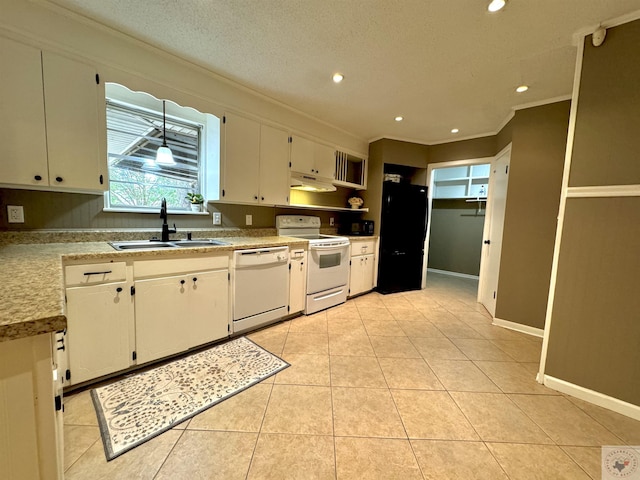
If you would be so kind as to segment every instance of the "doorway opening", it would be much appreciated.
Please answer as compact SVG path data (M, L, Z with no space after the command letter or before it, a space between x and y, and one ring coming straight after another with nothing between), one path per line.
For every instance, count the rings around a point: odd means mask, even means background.
M511 145L495 156L432 164L427 168L427 182L429 189L428 227L425 242L425 259L423 267L423 289L427 284L429 271L467 278L478 279L477 300L495 317L495 310L501 246Z

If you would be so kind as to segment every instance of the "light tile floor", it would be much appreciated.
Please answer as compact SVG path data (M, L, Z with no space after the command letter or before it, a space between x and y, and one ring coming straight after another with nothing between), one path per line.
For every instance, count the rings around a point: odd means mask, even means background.
M535 381L542 340L491 325L487 312L476 302L477 281L430 273L427 290L388 295L368 294L326 311L284 322L249 335L254 341L291 363L291 367L218 405L112 461L106 462L89 391L69 395L65 401L65 467L67 479L214 479L512 479L600 479L600 445L640 445L640 422L550 390Z

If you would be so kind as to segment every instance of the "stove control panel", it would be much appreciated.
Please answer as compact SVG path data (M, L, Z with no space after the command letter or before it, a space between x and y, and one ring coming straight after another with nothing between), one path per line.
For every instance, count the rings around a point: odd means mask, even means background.
M319 229L321 225L320 217L314 216L290 215L277 215L276 218L276 228L280 229L287 228L315 228Z

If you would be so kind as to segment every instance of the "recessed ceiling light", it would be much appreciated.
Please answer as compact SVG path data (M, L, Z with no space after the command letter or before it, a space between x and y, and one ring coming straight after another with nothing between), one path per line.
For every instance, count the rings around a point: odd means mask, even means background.
M525 92L530 88L526 85L521 85L516 88L516 91L517 93L521 93Z
M403 117L401 116L396 116L395 119L396 122L400 122L403 121Z
M335 83L339 83L344 79L344 75L338 72L336 73L334 73L332 78L334 82Z
M451 133L455 134L459 133L459 129L457 128L453 128L451 131Z
M506 4L506 0L492 0L489 4L487 8L489 12L496 12L502 9Z

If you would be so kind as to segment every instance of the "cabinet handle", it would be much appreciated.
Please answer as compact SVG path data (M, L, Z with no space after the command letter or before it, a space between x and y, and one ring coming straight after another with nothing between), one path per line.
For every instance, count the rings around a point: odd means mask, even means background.
M254 195L254 199L257 200L258 198L257 194L255 197Z
M180 284L183 285L185 284L185 280L184 279L180 281Z
M101 271L97 272L85 272L84 274L85 276L96 275L102 275L112 273L112 271Z
M262 195L261 200L264 201L264 197Z
M193 282L197 282L198 278L197 280L197 277L193 277Z
M35 175L34 178L36 181L40 181L42 180L42 176L38 175Z
M121 291L123 290L122 287L118 287L116 290L117 293L123 292Z
M59 176L58 176L55 178L56 182L60 183L63 182L63 178Z

